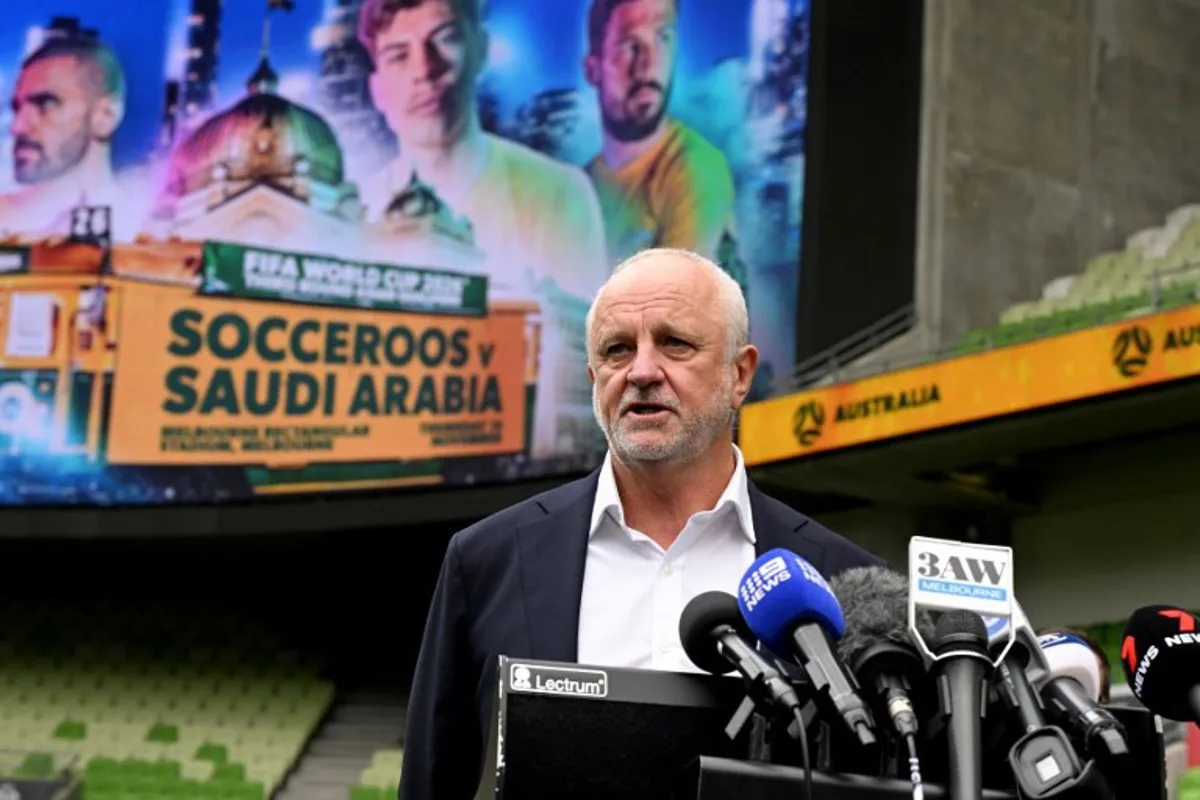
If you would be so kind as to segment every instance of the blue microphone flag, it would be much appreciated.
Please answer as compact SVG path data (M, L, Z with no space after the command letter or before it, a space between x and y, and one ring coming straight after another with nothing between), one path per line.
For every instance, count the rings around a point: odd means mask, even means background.
M776 548L760 556L745 573L738 589L738 602L743 615L752 632L766 647L778 654L787 652L789 637L799 624L818 622L834 642L843 635L845 627L844 616L839 602L821 573L807 561L786 549Z

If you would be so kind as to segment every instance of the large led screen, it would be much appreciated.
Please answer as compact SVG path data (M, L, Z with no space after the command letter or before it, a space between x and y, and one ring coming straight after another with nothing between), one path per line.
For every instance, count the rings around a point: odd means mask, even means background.
M808 5L795 0L526 0L47 0L9 5L0 32L0 461L0 504L210 502L277 493L480 483L578 471L595 466L604 451L585 370L584 321L590 299L618 260L650 245L685 247L713 257L744 286L763 363L761 386L793 363L806 119Z

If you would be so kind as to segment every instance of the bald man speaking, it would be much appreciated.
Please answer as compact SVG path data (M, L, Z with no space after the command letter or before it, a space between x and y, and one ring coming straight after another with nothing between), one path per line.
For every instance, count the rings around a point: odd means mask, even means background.
M788 548L813 564L827 579L850 567L883 564L880 559L761 492L750 481L732 434L734 418L749 391L759 357L749 340L746 304L738 284L710 260L689 251L657 249L640 252L618 266L596 297L587 317L587 371L593 382L593 407L609 446L603 465L593 474L510 507L456 534L449 544L430 609L408 708L400 800L458 800L472 797L480 779L483 746L495 693L497 656L676 671L695 671L678 640L678 618L690 598L709 590L732 592L756 556L776 547Z

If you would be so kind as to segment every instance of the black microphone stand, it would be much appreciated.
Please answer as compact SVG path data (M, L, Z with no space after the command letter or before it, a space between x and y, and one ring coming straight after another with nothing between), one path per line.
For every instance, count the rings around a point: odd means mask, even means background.
M786 737L798 742L800 736L806 736L808 727L817 716L818 710L811 700L804 703L801 713L805 725L802 730L796 717L780 714L777 709L768 707L768 713L764 713L761 703L756 700L753 693L747 693L725 727L725 735L735 743L743 734L747 736L745 760L764 764L775 763L775 754L772 743Z
M771 720L762 714L755 699L748 693L742 700L724 730L730 740L736 742L749 724L746 760L762 763L770 763L770 754L769 735L771 731Z

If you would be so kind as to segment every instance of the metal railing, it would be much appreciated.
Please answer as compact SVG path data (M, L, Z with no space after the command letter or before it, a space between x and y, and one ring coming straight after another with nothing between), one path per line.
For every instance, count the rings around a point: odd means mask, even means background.
M916 322L915 306L908 304L855 333L835 345L798 363L790 374L774 381L772 388L778 393L798 390L826 380L832 375L838 375L857 360L877 350L885 344L910 330Z
M798 363L790 375L772 383L773 396L801 391L819 384L844 383L947 359L955 356L973 354L1032 341L1062 331L1054 315L1022 322L1033 335L1019 341L997 341L992 328L980 332L982 340L976 347L964 349L961 338L955 342L944 343L887 358L855 363L914 327L917 321L914 306L908 305L820 353ZM1130 307L1123 317L1133 318L1163 310L1165 299L1178 300L1178 294L1166 290L1177 285L1190 291L1190 300L1183 303L1173 302L1171 307L1200 301L1200 263L1193 263L1174 269L1155 272L1143 279L1149 285L1145 292L1068 310L1078 316L1072 329L1081 329L1111 322L1112 304L1122 299L1129 300L1146 295L1145 302Z

